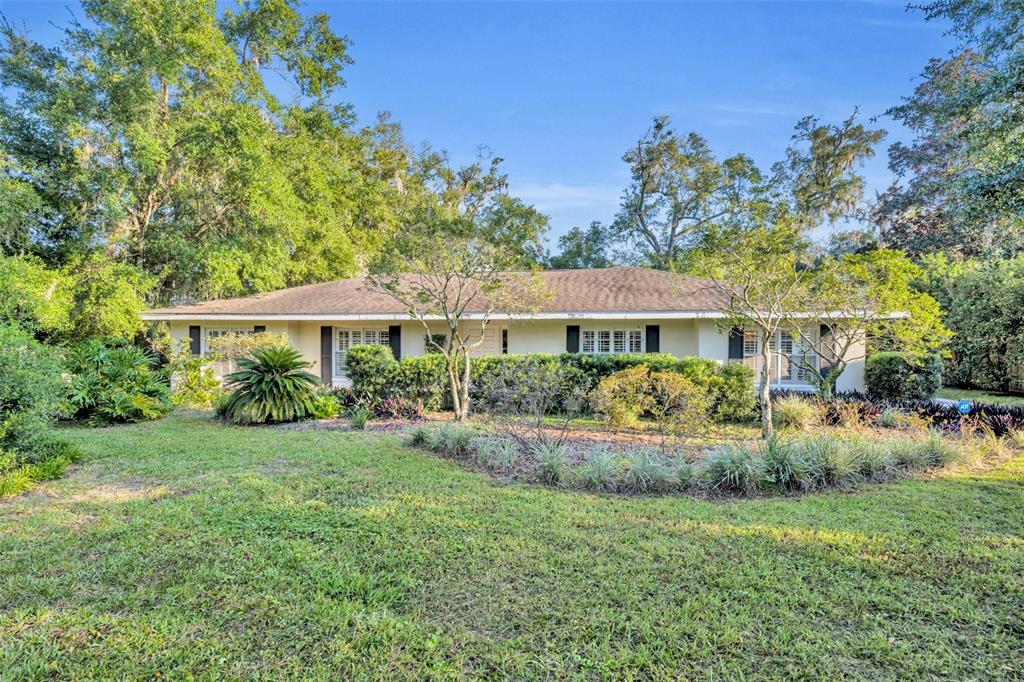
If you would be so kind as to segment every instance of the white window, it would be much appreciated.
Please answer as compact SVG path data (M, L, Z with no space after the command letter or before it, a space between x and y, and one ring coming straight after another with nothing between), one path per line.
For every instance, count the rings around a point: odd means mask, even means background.
M642 334L640 330L582 330L580 352L593 354L628 353L638 353L643 352Z
M744 331L743 344L743 352L744 356L753 356L759 354L758 332L752 329L747 329Z
M642 343L641 332L638 330L631 330L629 333L629 353L638 353L642 352Z
M582 338L581 353L596 353L595 340L595 331L582 331Z
M387 329L360 329L352 330L335 328L334 376L344 376L347 351L354 345L389 345L389 335Z

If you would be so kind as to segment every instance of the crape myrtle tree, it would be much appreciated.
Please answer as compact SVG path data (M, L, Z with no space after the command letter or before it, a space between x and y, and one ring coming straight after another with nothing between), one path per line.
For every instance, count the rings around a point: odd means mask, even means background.
M718 309L724 314L723 328L752 329L761 341L758 394L761 411L762 433L765 438L773 434L771 395L771 363L774 345L771 341L799 308L799 302L805 299L805 290L812 275L801 258L807 253L808 243L794 227L782 225L768 225L736 232L728 238L728 245L706 251L698 267L704 276L709 278L723 297Z
M410 317L423 323L427 348L443 355L457 421L469 416L471 356L485 340L486 329L496 313L528 316L543 299L541 284L532 271L542 256L541 236L547 227L547 217L507 194L508 181L501 169L501 159L482 151L476 163L460 168L451 167L446 156L426 150L417 161L424 192L407 197L403 210L404 225L401 236L393 240L376 260L369 282L378 290L388 294L406 308ZM445 328L444 336L434 334L431 322L441 321Z
M802 348L814 349L814 353L794 354L789 358L823 397L831 397L839 378L851 363L865 359L868 353L878 350L896 350L918 356L939 350L950 338L950 332L943 326L939 306L935 299L913 286L923 272L901 252L887 249L876 249L864 252L825 257L816 264L797 304L801 316L787 319L783 326Z
M885 132L868 129L856 121L856 112L837 125L823 124L815 117L805 117L797 123L792 145L787 149L786 158L775 164L765 181L736 196L736 205L730 208L731 224L713 226L702 235L699 249L694 249L692 271L710 278L721 295L725 327L751 328L759 335L761 359L759 390L763 436L772 434L770 367L776 333L795 324L806 324L812 308L813 257L809 233L820 225L862 217L863 180L857 172L858 165L871 156Z

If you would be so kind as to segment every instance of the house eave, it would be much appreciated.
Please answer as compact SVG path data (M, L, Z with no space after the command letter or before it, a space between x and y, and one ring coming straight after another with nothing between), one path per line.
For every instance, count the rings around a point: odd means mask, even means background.
M405 313L207 313L177 312L173 313L147 312L142 315L143 320L154 321L194 320L199 321L271 320L290 321L372 321L416 319ZM543 312L530 315L494 313L488 317L492 320L583 320L590 319L613 320L656 319L723 319L727 316L718 310L701 310L697 311L659 311ZM461 319L478 320L485 317L485 313L466 313ZM442 315L425 316L426 320L444 320Z

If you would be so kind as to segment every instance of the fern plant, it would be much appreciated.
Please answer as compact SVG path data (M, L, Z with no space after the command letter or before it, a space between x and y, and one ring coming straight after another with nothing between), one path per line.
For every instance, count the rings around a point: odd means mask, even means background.
M319 379L305 370L313 363L305 361L297 349L289 346L265 346L252 350L252 356L238 359L239 370L225 377L232 392L225 402L219 406L219 412L235 423L246 424L291 422L307 418L313 414L317 398L316 390L319 385Z

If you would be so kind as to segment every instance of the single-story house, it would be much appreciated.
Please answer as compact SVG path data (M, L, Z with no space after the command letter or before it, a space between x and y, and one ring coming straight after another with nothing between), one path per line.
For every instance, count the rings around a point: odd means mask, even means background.
M698 356L723 362L742 362L757 370L760 362L760 336L752 331L721 329L723 292L707 280L643 268L619 266L599 269L550 270L539 272L547 296L531 316L493 313L476 354L577 353L670 353L677 356ZM145 320L167 322L172 336L190 344L193 355L207 354L209 339L225 333L263 331L284 333L312 365L311 371L329 385L346 386L345 352L356 343L389 345L397 358L426 353L425 327L391 296L372 287L365 278L353 278L296 287L256 295L155 309L143 314ZM808 389L804 368L793 358L804 353L797 339L782 331L769 343L773 349L772 383L779 388ZM839 379L837 390L863 390L863 361L853 361ZM471 310L464 323L479 330L483 307ZM443 334L446 330L441 321L429 321L431 333Z

